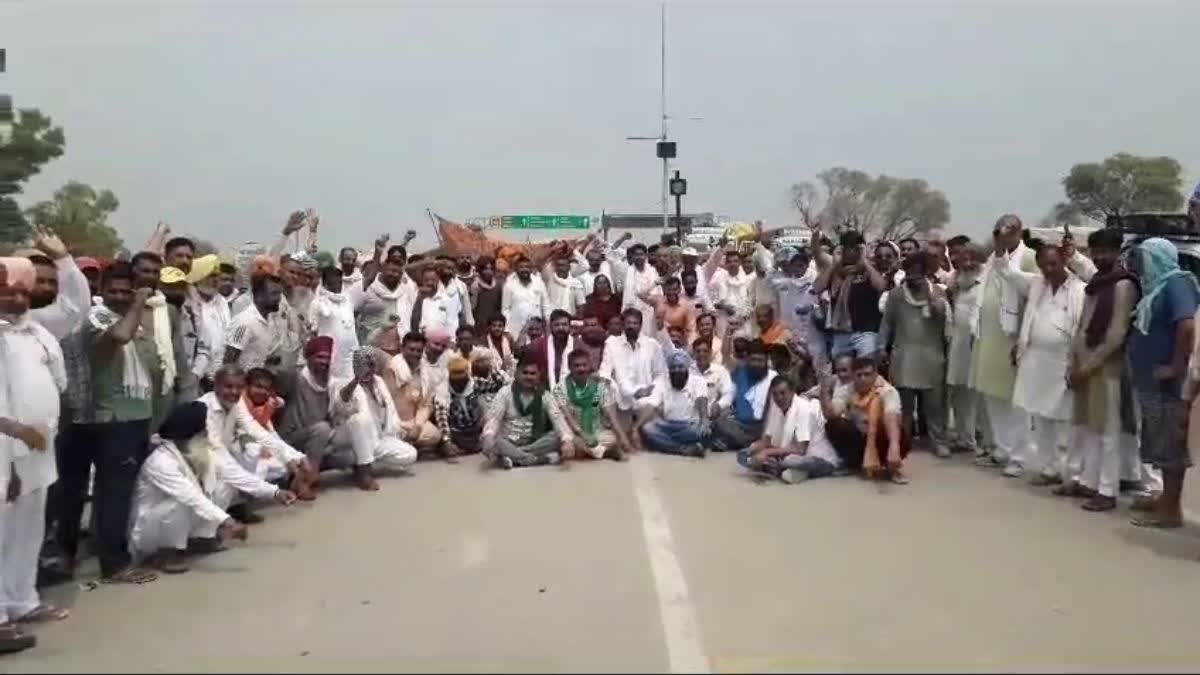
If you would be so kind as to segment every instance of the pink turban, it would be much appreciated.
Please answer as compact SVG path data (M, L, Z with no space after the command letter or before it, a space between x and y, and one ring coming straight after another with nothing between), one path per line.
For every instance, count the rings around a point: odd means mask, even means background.
M426 336L426 340L430 343L443 347L448 346L450 339L449 331L439 328L427 331Z
M0 266L5 269L6 285L28 291L33 289L36 279L36 271L32 261L26 258L18 257L0 257Z

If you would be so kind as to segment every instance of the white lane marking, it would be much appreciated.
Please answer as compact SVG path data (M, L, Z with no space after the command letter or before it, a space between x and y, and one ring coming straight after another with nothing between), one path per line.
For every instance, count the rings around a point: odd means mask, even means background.
M667 648L670 673L709 673L710 669L687 583L675 549L669 523L661 497L654 483L654 473L645 455L636 455L630 458L630 467L642 522L642 527L659 606L660 617Z

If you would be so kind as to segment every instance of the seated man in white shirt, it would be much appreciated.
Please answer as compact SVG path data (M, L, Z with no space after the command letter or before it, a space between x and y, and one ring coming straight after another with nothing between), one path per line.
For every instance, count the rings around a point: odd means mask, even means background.
M692 345L692 352L695 359L696 372L702 377L707 386L711 417L715 418L731 408L734 392L732 381L728 370L722 365L713 361L713 353L711 344L703 338L697 338Z
M347 435L354 455L354 482L361 490L374 491L380 489L372 474L376 468L405 471L417 460L417 449L400 438L403 430L392 398L384 381L377 373L383 371L385 354L372 347L356 349L352 358L353 377L348 381L340 381L331 385L330 407L336 430L335 437L343 438Z
M291 488L299 498L309 500L316 498L313 486L317 476L306 456L284 441L278 435L266 430L251 415L243 398L246 382L245 374L239 366L228 364L217 371L213 390L198 399L208 407L207 431L210 442L218 452L225 452L248 471L269 482L289 480ZM241 521L250 525L262 521L261 517L244 508L237 515Z
M667 359L667 377L657 381L648 397L640 401L640 412L632 434L632 442L653 451L701 458L707 455L708 420L709 408L707 386L702 378L693 376L691 359L685 351L680 350L672 353Z
M188 571L185 555L191 541L192 551L217 550L229 539L246 539L247 529L225 511L239 490L232 485L237 484L251 496L275 499L289 505L295 496L244 471L235 461L221 467L206 436L207 406L197 401L177 405L168 415L161 426L153 449L138 473L131 513L129 542L132 555L138 564L148 563L167 573L180 573ZM231 467L237 476L232 483L221 480Z
M597 374L613 382L617 408L624 418L623 423L630 426L636 414L637 401L650 395L657 380L664 375L662 349L659 342L641 333L643 317L641 311L636 308L627 308L621 315L624 331L621 335L608 337L605 344L602 362Z
M891 481L898 484L908 484L908 478L902 473L902 464L911 447L911 438L901 422L901 404L898 390L880 375L874 357L855 357L853 364L853 382L851 386L834 388L830 381L822 385L820 400L826 421L826 435L847 468L856 472L860 467L867 478Z
M738 463L752 471L779 478L790 485L812 478L819 478L834 474L841 462L824 432L824 419L819 402L796 394L793 384L785 376L776 376L771 385L769 406L763 436L737 455Z

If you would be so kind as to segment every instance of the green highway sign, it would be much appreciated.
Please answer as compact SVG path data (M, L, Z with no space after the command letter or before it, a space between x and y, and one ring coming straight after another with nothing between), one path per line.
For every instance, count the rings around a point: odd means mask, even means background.
M588 229L591 221L590 216L564 215L554 215L550 216L538 215L519 215L517 216L501 216L499 226L504 229Z

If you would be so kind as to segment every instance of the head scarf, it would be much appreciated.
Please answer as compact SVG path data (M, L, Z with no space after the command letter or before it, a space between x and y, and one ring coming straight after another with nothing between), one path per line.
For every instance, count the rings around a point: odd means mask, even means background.
M776 265L781 265L790 262L795 256L799 254L798 250L794 247L790 246L785 246L775 252L774 257Z
M450 339L449 333L444 329L431 329L427 332L426 337L427 342L439 346L443 348L447 347Z
M160 273L160 283L169 285L186 282L187 276L183 271L178 268L169 266L167 267L162 267Z
M218 271L220 264L219 258L214 254L210 254L193 259L191 271L185 276L188 283L195 284L209 277Z
M331 336L315 336L306 343L304 350L304 357L310 358L318 354L323 353L331 355L332 353L334 342Z
M277 261L271 257L263 255L264 256L256 256L253 261L251 275L256 277L260 276L275 277L279 277L279 265Z
M338 266L334 257L333 254L328 251L320 251L314 257L314 259L317 263L318 268L322 269L327 268L333 268Z
M0 267L4 267L6 272L6 285L27 291L31 291L36 281L36 270L31 260L21 257L0 257Z
M453 356L448 362L447 367L449 375L464 375L470 373L470 362L465 358L461 356Z
M668 370L688 369L692 364L691 356L685 351L681 349L677 349L670 354L666 359Z
M354 376L359 377L366 373L368 369L373 368L376 360L377 349L370 346L357 348L352 355L352 365Z
M75 259L76 265L81 271L89 269L100 271L101 267L100 263L95 258L89 257L80 257Z
M1188 279L1193 287L1200 291L1194 276L1180 268L1178 261L1178 251L1174 244L1165 239L1156 237L1145 240L1138 246L1137 253L1140 257L1140 280L1143 294L1134 311L1134 325L1142 334L1149 334L1155 300L1172 278L1181 277Z
M290 255L290 260L299 264L302 269L309 271L317 269L318 265L318 261L307 253L301 250L300 252Z

